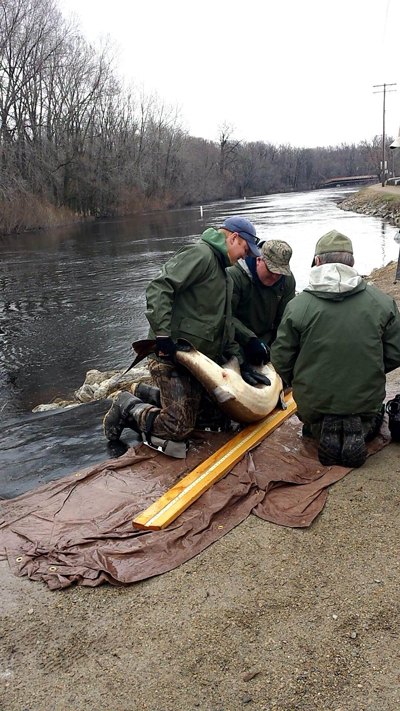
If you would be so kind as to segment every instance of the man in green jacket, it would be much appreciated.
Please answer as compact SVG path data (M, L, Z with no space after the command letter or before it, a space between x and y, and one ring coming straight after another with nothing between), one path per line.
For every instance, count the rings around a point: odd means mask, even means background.
M298 406L298 415L304 424L303 433L319 440L318 453L321 463L327 466L337 464L348 467L358 467L364 463L366 456L365 441L372 439L378 434L383 418L383 402L385 395L386 374L400 366L400 317L395 301L378 289L367 284L353 267L354 262L352 242L344 235L334 230L325 235L317 242L309 286L288 304L271 351L271 361L286 384L293 387L293 394Z
M250 255L245 259L241 259L228 270L234 284L233 289L232 310L235 329L235 339L242 348L247 362L251 365L259 365L269 361L269 347L275 338L277 330L287 303L295 296L295 279L290 269L289 263L292 255L292 249L285 241L275 240L269 240L259 245L261 256L255 259Z
M186 440L195 426L199 408L204 409L206 394L199 382L175 361L175 354L178 349L177 338L184 338L205 355L219 363L233 355L237 355L242 371L242 377L253 386L264 379L244 364L239 345L235 342L231 311L232 283L225 269L250 252L256 257L260 255L254 225L243 217L232 217L227 219L219 230L207 229L197 243L182 248L165 264L160 273L148 286L146 315L150 325L149 338L156 339L155 359L150 360L150 371L157 388L140 384L133 395L125 391L119 394L104 419L104 434L110 441L118 440L124 428L129 427L141 433L146 443L176 457L186 457Z

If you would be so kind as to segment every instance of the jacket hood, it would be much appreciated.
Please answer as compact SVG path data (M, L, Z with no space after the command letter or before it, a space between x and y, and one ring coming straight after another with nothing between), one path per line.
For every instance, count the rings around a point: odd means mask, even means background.
M226 237L222 232L218 231L213 228L209 228L201 235L201 239L208 244L213 248L215 252L222 256L225 268L231 266L231 262L230 260L226 243Z
M349 295L365 289L366 284L355 269L346 265L339 263L329 263L311 268L309 285L304 289L319 297L336 300L341 300Z

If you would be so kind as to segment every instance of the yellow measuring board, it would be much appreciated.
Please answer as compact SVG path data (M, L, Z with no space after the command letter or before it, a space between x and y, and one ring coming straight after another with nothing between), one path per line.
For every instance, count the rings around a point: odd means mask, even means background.
M207 490L218 481L240 461L246 452L255 446L276 429L286 419L296 412L297 407L291 393L284 397L288 409L284 410L276 408L262 420L247 427L239 433L221 448L187 475L156 501L152 505L133 520L133 527L141 529L160 530L165 528L172 522Z

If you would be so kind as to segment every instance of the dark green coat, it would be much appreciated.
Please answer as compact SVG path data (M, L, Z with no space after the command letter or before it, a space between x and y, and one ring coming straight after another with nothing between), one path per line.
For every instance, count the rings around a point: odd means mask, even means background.
M385 374L400 366L400 317L395 300L362 280L355 288L344 293L324 293L306 290L292 300L287 307L271 351L271 360L276 369L286 383L293 386L293 392L301 419L306 422L315 423L326 414L336 414L340 415L377 413L380 409L385 396Z
M228 271L234 283L232 305L233 321L235 328L235 339L242 347L246 347L252 337L261 338L267 346L273 341L287 303L295 297L295 280L293 275L283 277L271 287L265 286L259 280L254 278L244 260L240 260L240 263L230 267Z
M204 232L199 242L182 248L164 265L160 273L148 286L146 315L150 325L149 339L161 335L171 336L175 340L180 337L189 340L194 347L215 361L220 362L223 354L227 357L235 354L242 363L239 346L234 341L234 331L231 312L232 282L225 270L229 263L225 235L211 228Z

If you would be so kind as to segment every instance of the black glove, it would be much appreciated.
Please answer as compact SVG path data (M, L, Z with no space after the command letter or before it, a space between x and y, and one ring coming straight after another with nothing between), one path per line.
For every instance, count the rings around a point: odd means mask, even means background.
M161 336L156 337L155 353L163 362L170 363L175 363L175 355L177 351L190 351L191 347L188 342L179 343L175 343L171 337Z
M175 359L175 354L178 349L178 347L171 337L162 336L158 336L156 339L155 354L164 362L170 363L174 363Z
M243 363L240 367L242 379L248 384L252 386L255 386L260 383L266 385L271 385L271 382L268 377L265 376L252 369L247 363Z
M270 359L270 349L262 340L258 338L252 337L249 342L245 350L246 358L248 362L252 365L262 365L268 363Z

